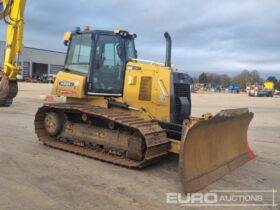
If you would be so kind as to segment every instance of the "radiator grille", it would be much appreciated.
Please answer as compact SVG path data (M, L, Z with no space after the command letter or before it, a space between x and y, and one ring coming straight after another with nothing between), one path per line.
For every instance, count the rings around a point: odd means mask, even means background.
M141 77L140 89L139 94L139 100L146 101L151 101L151 97L152 85L152 77Z
M181 105L179 97L187 97L190 102L190 86L189 84L179 83L175 83L174 86L175 105L175 122L179 123L183 123L182 122L184 118L185 120L186 116L180 116Z

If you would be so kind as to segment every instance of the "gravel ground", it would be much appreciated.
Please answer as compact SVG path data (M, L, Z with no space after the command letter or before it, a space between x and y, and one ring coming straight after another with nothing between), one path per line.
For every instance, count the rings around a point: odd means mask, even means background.
M51 86L43 84L34 84L20 83L20 91L11 108L0 108L0 209L96 209L185 209L177 204L166 204L166 192L183 192L177 171L178 158L172 154L156 165L140 170L132 170L49 148L38 142L34 133L33 122L37 108L42 104L40 95L49 93ZM256 154L256 158L245 165L206 188L203 192L208 192L212 190L280 190L280 97L266 98L256 98L241 94L197 93L192 95L193 105L193 115L197 116L207 112L215 113L222 109L230 108L248 107L256 114L249 128L248 138L252 148ZM251 207L253 209L271 209L271 207ZM276 203L280 201L279 191L275 196ZM223 207L220 209L234 209L234 207ZM239 209L249 209L250 207L240 207ZM264 202L270 202L268 197ZM198 210L199 207L192 207Z

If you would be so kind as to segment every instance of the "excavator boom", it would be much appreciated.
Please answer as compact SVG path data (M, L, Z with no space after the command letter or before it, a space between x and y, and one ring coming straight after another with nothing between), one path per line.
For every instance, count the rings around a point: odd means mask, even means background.
M3 70L0 74L1 79L0 84L0 106L11 106L13 99L17 94L18 91L17 78L18 73L21 71L21 67L19 64L19 57L22 52L22 48L24 21L24 12L25 8L26 0L2 0L0 3L3 9L0 13L0 19L5 21L4 22L8 25L7 30L6 43L5 56Z

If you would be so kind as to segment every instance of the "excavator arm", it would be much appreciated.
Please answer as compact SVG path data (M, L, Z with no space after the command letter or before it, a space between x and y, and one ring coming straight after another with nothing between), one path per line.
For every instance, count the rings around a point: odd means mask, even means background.
M21 71L21 67L19 63L19 57L22 53L23 39L24 17L24 12L25 8L26 0L0 0L0 6L2 7L2 11L0 13L0 19L4 21L7 25L6 45L5 52L5 56L3 70L1 77L0 88L0 106L11 106L13 99L17 94L18 90L17 81L17 74Z

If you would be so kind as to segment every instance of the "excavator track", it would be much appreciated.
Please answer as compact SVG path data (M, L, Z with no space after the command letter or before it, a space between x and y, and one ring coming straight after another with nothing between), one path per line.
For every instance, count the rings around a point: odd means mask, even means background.
M167 137L165 131L159 126L157 122L149 121L139 117L133 116L126 112L116 111L97 106L84 104L77 104L60 103L56 104L45 104L40 108L39 108L35 118L35 131L40 141L49 146L58 149L81 155L130 168L141 168L147 166L160 160L163 156L167 154L170 146L170 142ZM140 160L131 159L119 154L111 153L110 150L98 147L95 145L90 144L81 137L79 138L70 138L69 135L63 132L55 137L49 134L45 128L44 119L47 113L50 112L64 113L63 114L66 118L72 114L84 116L105 121L112 122L128 132L133 133L137 133L145 144L145 148L143 151L143 158ZM80 127L87 127L80 123ZM68 126L64 123L63 128ZM91 138L95 134L90 134ZM107 128L109 133L110 132L109 128ZM134 136L131 133L131 138ZM106 129L103 126L102 129ZM84 131L80 131L82 134Z

